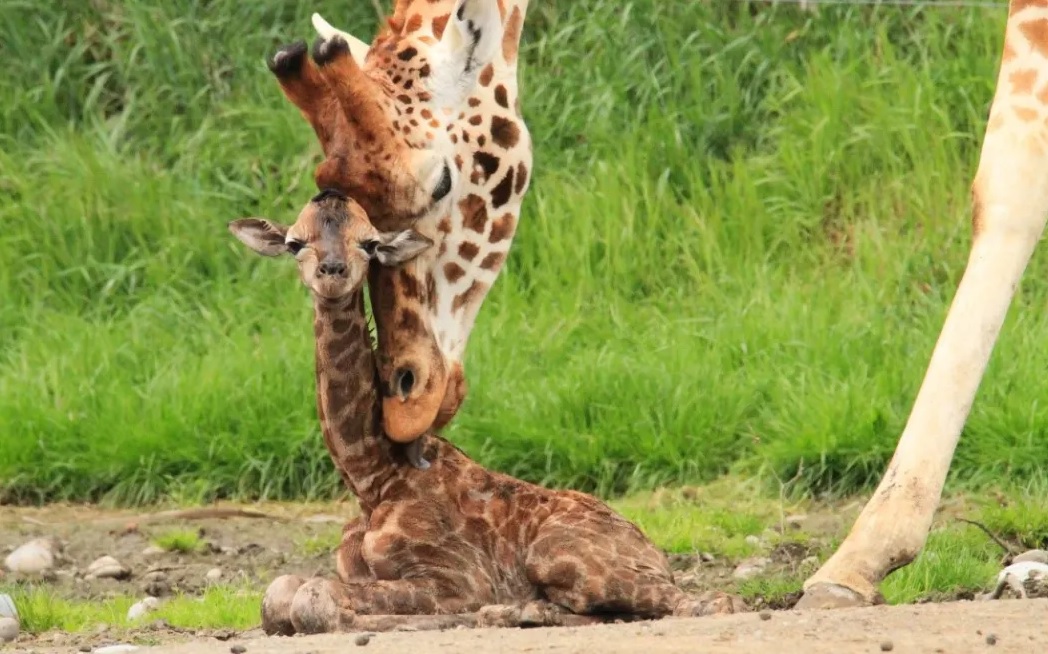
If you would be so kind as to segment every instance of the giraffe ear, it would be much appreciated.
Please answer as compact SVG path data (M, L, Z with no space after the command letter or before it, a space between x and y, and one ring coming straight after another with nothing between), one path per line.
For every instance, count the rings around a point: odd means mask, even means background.
M230 222L228 226L231 232L235 237L257 253L266 256L276 256L289 252L285 240L288 227L274 223L266 219L258 218L244 218Z
M413 230L400 231L402 232L381 234L373 251L373 257L381 264L387 266L395 266L411 260L433 245L433 241Z
M432 67L436 74L442 77L433 80L432 87L439 92L450 93L456 97L446 97L446 104L453 105L462 102L475 85L479 71L494 60L503 37L503 27L498 3L493 0L457 0L451 13L451 17L441 37L441 47L445 59Z

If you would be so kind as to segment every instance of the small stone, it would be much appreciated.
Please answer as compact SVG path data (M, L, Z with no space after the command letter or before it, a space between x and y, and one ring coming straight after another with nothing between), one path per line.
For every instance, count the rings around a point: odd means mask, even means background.
M82 645L78 647L78 651L81 652L91 652L93 648L89 645Z
M759 612L759 616L761 620L766 621L771 619L772 615L770 611L766 610L763 610Z
M803 567L817 567L819 562L818 558L815 556L809 556L801 560L800 565Z
M889 652L893 650L894 646L893 642L889 640L885 640L880 645L880 650L885 652Z
M19 616L13 600L10 595L0 593L0 617L6 617L13 618L17 620Z
M744 541L749 545L756 547L760 546L761 542L760 538L755 535L749 535L745 537Z
M706 552L702 552L700 555L700 560L705 563L714 562L715 558L713 554Z
M18 547L5 558L4 564L7 569L13 572L31 574L38 574L50 570L54 565L54 544L50 539L40 538L28 542Z
M111 556L104 556L97 559L89 565L85 578L90 579L102 578L125 579L130 576L130 569Z
M360 646L364 646L368 645L371 639L372 634L368 633L358 635L355 639L355 645Z
M142 557L153 557L162 555L166 553L166 550L158 546L154 545L150 545L144 549L141 553Z
M808 516L803 514L796 515L791 515L786 517L785 520L786 524L791 528L796 529L800 529L803 523L807 520Z
M127 621L133 621L140 619L158 607L160 603L156 597L146 597L130 607L127 614Z
M998 640L995 634L990 633L986 635L985 640L987 644L992 646L996 644Z
M245 646L238 644L230 646L230 650L231 654L243 654L248 650Z
M206 574L205 577L207 581L212 582L218 581L223 576L223 572L221 568L211 568Z
M1048 551L1040 549L1033 549L1025 552L1014 557L1013 563L1028 562L1032 562L1048 564Z
M748 579L762 573L771 562L771 560L765 557L756 557L743 560L733 571L733 578L741 580Z
M19 636L20 627L18 620L11 617L2 617L0 620L0 642L10 642Z

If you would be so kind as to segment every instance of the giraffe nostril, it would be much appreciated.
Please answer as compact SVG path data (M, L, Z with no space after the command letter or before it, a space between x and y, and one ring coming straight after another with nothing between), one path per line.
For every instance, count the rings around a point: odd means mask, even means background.
M318 271L323 275L345 275L346 271L346 266L343 262L335 261L324 261L318 265Z
M415 377L413 371L409 368L401 368L394 373L393 382L393 387L395 391L401 399L407 399L411 392L415 383Z

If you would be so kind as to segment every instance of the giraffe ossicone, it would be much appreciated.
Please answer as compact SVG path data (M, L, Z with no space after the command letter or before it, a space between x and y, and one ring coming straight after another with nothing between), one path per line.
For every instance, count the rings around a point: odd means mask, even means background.
M379 373L382 383L384 430L397 442L411 442L429 430L443 428L457 412L468 392L462 359L478 312L502 268L516 231L522 200L530 185L532 157L531 138L518 107L517 54L528 0L398 0L393 14L368 46L314 13L311 21L319 37L311 59L303 42L282 48L269 63L285 94L313 127L325 156L314 173L318 188L336 188L360 203L376 227L389 231L411 227L436 245L400 268L375 267L369 278L379 345Z
M593 615L612 614L652 618L670 615L699 615L746 610L741 598L717 592L694 598L676 586L667 557L635 525L592 496L577 492L549 490L484 468L442 438L430 434L407 445L391 442L383 432L376 364L364 310L363 287L369 266L396 267L424 254L433 244L415 231L379 232L360 205L339 192L325 191L311 200L290 227L256 217L231 222L230 230L253 251L266 256L291 255L314 299L317 408L326 447L347 485L358 498L362 517L346 526L336 560L340 579L304 579L286 574L271 582L262 602L263 629L270 634L313 633L357 628L360 615L427 615L477 612L490 605L534 608L535 601L547 604L539 613ZM406 451L417 446L432 464L425 472L410 464Z

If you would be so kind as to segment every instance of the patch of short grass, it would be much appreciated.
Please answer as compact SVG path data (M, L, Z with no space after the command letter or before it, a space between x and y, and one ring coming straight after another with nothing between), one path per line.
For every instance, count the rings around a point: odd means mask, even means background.
M213 628L247 629L259 624L262 591L223 585L210 586L199 596L178 595L164 599L158 609L141 620L133 622L127 620L127 610L141 598L130 596L120 596L99 600L72 600L60 597L51 586L34 585L28 586L0 587L0 591L11 595L19 614L22 629L29 633L39 633L54 629L69 632L75 632L94 629L101 623L119 629L130 629L152 620L161 619L176 627L200 629Z
M881 586L881 590L887 601L893 604L909 603L921 598L955 598L965 593L986 592L1000 570L1001 550L983 534L973 527L950 527L934 531L930 534L925 548L914 562L890 575Z
M296 545L298 550L309 556L317 556L333 553L341 542L342 533L341 528L333 527L305 537L298 540Z
M206 544L200 535L198 531L186 529L173 530L162 533L153 538L153 543L166 551L184 553L198 553L204 550Z

